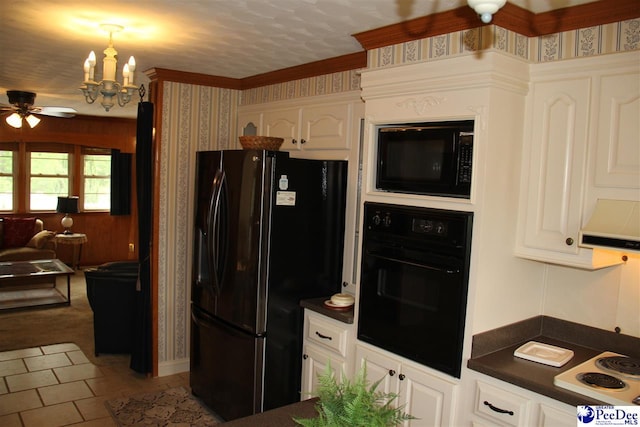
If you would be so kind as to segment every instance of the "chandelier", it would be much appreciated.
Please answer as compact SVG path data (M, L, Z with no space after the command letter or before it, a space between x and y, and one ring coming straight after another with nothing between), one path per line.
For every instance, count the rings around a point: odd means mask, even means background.
M92 104L101 96L100 103L107 112L115 105L114 98L117 100L118 105L122 107L127 104L138 89L134 82L134 76L136 65L134 57L130 57L128 62L124 65L122 73L123 79L122 85L116 81L117 53L113 46L113 33L121 31L123 27L119 25L109 24L104 24L100 26L109 32L109 45L104 51L102 81L94 81L96 58L94 51L91 51L84 63L84 80L81 89L85 97L87 103Z
M468 5L479 15L483 23L487 24L491 22L493 14L497 12L500 8L504 6L507 0L467 0Z

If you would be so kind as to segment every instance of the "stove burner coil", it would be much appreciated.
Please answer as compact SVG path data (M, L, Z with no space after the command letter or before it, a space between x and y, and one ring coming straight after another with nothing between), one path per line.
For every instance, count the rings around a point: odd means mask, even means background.
M583 383L596 388L601 388L611 390L621 390L626 388L627 386L625 382L619 379L607 374L596 372L587 372L585 373L580 373L576 375L576 379Z
M640 359L622 356L612 356L608 357L604 357L597 359L595 366L628 375L636 376L640 376Z

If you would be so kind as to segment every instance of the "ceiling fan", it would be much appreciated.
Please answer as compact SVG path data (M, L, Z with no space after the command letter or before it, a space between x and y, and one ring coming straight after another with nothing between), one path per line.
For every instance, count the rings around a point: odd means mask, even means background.
M35 100L36 94L33 92L14 90L8 90L7 95L10 105L0 105L0 114L7 112L12 112L5 119L8 124L15 128L22 128L22 119L26 120L31 128L35 127L41 120L34 115L42 115L69 118L75 116L76 110L72 108L64 107L39 107L33 105Z

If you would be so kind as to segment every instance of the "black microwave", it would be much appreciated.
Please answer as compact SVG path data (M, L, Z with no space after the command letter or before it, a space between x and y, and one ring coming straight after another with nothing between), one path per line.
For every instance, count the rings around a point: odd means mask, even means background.
M463 198L470 198L473 156L474 120L384 125L377 126L377 152L376 189L383 191Z

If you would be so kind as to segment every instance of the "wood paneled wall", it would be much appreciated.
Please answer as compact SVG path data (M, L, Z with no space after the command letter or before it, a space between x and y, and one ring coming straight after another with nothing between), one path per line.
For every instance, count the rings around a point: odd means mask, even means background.
M44 117L38 126L32 129L26 126L20 129L11 128L4 120L0 120L0 143L8 142L15 143L62 143L94 147L119 149L123 152L135 153L136 119L80 116L69 119L50 117ZM135 158L134 156L132 179L132 215L112 216L107 212L96 212L80 213L71 215L74 222L73 231L86 234L89 241L82 247L80 262L81 266L98 265L109 261L137 259L137 208L135 186ZM57 213L33 213L21 211L11 215L2 216L37 217L43 220L45 229L58 232L62 231L61 220L64 215ZM72 260L73 245L58 245L58 257L69 264ZM134 243L134 252L129 251L129 243ZM74 187L74 195L78 191Z

